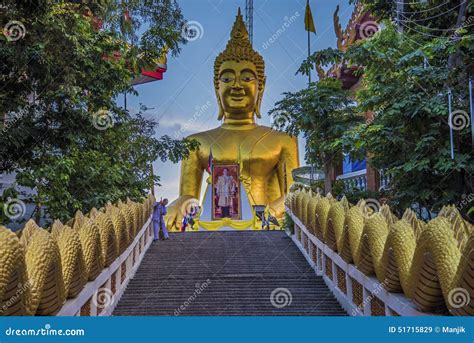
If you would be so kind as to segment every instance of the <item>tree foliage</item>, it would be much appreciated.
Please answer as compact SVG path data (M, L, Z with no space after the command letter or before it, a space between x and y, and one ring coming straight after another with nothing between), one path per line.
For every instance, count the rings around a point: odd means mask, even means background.
M392 205L400 210L413 205L419 209L423 207L433 211L448 203L458 204L474 191L473 186L474 161L469 112L468 80L474 73L472 25L474 25L472 3L465 0L453 1L406 2L403 8L397 7L397 2L358 0L364 7L376 17L380 30L370 38L356 42L344 52L331 48L316 52L303 62L298 72L306 74L312 71L315 65L324 66L339 64L357 68L362 76L360 86L353 94L359 113L374 113L374 119L351 127L343 133L341 139L343 150L350 151L353 156L360 157L368 153L370 165L392 175L391 187L388 195ZM290 122L303 122L313 117L313 113L300 111L303 118L290 117ZM448 108L448 89L452 95L452 111L457 115L450 119ZM454 159L451 158L450 127L453 127ZM317 142L315 148L323 152L328 145L324 142ZM458 206L464 214L471 206ZM286 102L291 102L286 95Z
M0 131L0 172L16 172L18 185L33 188L36 193L31 200L51 218L67 219L78 209L86 211L112 201L125 198L138 199L158 181L158 177L151 174L151 164L155 159L178 161L197 145L195 141L176 141L167 136L159 138L155 137L156 122L144 118L141 113L132 115L116 104L116 97L123 92L135 92L130 84L131 79L163 53L163 48L167 48L173 54L179 54L179 44L184 42L180 32L185 21L175 0L140 1L136 0L84 2L62 1L19 1L6 0L3 7L2 28L12 24L18 25L11 30L24 30L19 39L11 39L8 32L3 36L0 48L2 88L0 95L0 113L6 116ZM5 192L9 197L15 193Z
M449 56L456 48L452 43L443 38L431 40L420 46L421 38L400 36L393 25L387 23L386 27L380 34L349 51L348 56L351 62L364 67L364 77L361 89L356 93L361 111L375 112L374 121L363 124L347 134L347 145L359 146L372 153L370 162L376 169L386 169L391 175L392 201L401 208L408 207L414 203L437 211L442 205L459 201L462 194L472 193L472 176L474 165L470 136L468 95L468 84L464 66L448 68L447 63ZM448 108L448 86L452 93L452 111L460 110L454 119L450 120ZM454 128L454 159L451 158L450 125Z
M354 103L348 91L342 89L342 84L339 80L328 78L316 83L311 83L309 87L293 93L291 92L284 93L284 98L275 104L274 108L269 113L273 118L276 129L284 130L291 135L295 136L302 133L306 141L305 158L308 163L314 163L316 167L324 170L327 176L331 169L336 163L341 161L343 152L342 137L345 132L361 119L354 111ZM325 188L327 192L331 191L331 183L326 183Z

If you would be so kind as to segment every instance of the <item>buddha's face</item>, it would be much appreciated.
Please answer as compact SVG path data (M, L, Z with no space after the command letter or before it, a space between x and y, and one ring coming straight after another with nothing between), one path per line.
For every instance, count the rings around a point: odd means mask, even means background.
M219 73L218 92L220 103L225 113L225 116L234 119L245 119L252 118L255 109L257 105L259 95L258 92L258 82L256 68L252 62L246 61L237 62L235 61L227 61L221 64Z

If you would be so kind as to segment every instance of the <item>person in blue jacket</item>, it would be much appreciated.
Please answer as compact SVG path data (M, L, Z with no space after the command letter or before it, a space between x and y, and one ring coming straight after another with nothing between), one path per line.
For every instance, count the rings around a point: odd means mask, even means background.
M168 203L168 199L164 199L158 202L155 202L154 206L153 217L154 237L154 241L160 239L160 229L163 233L163 236L165 236L161 239L169 239L169 235L164 221L164 217L166 214L166 206Z

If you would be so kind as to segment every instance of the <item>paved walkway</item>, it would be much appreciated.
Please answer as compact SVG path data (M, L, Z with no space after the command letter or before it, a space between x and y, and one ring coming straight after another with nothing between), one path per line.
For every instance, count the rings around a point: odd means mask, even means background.
M229 231L225 232L191 232L171 234L171 240L152 243L136 273L114 311L114 315L305 315L344 315L346 314L327 287L321 277L317 276L289 237L282 231Z

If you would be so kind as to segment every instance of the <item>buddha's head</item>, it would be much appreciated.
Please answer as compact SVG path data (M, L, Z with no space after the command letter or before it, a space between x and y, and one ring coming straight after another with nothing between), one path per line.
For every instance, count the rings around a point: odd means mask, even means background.
M252 48L246 28L239 8L236 20L231 31L231 37L224 51L217 56L214 66L214 82L219 108L219 120L223 118L230 119L253 119L254 112L259 119L261 117L260 108L265 86L264 63L262 56Z

